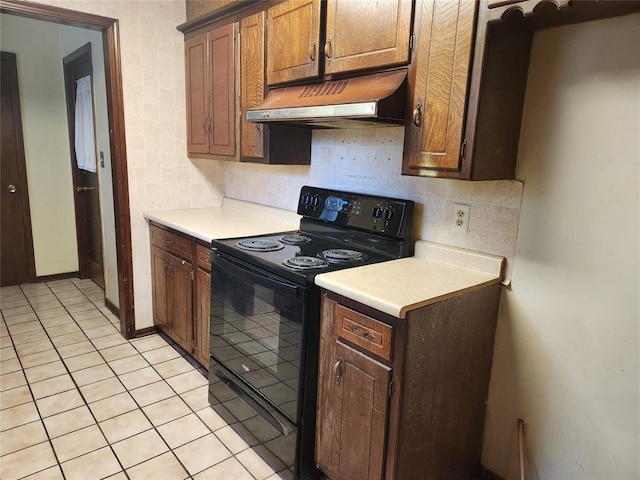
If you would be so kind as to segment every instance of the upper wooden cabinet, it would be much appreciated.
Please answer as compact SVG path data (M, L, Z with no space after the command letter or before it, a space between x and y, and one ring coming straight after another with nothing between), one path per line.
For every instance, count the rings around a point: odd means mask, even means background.
M476 3L466 0L422 0L416 14L415 30L417 37L417 48L414 60L410 68L410 88L408 100L412 112L406 126L403 174L419 174L422 169L444 169L455 170L459 168L465 113L465 106L474 30Z
M324 73L330 75L361 70L385 68L409 63L412 4L412 0L388 0L383 2L375 0L326 0L326 15L322 14L322 3L318 0L288 0L267 10L267 84L272 85L321 77ZM325 32L320 28L326 23Z
M186 79L187 111L187 150L190 155L213 155L236 156L236 142L235 127L236 123L235 100L235 24L230 24L220 28L193 37L185 41Z
M247 109L259 105L264 99L267 89L265 78L265 26L266 12L262 11L244 18L240 21L240 108L241 112L240 133L240 161L263 163L309 165L311 158L311 129L261 124L246 121L245 114Z

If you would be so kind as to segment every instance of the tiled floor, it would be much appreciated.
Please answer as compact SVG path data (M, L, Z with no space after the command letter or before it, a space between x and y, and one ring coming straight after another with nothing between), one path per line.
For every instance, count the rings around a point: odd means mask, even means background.
M71 279L0 288L0 310L2 317L0 328L0 479L90 479L173 480L187 479L254 480L291 478L286 472L279 475L264 459L266 454L245 435L241 438L230 424L208 406L207 378L158 334L128 341L119 334L119 321L104 306L103 291L90 280Z

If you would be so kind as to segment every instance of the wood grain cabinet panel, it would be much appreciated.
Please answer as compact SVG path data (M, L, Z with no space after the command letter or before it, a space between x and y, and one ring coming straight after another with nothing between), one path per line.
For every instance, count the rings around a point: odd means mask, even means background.
M386 0L382 2L378 0L329 0L327 4L325 54L325 74L341 73L405 64L409 62L411 25L413 2L409 0Z
M236 122L235 99L235 24L230 24L208 32L203 33L185 40L186 87L187 103L187 149L189 154L208 155L235 156L236 150L235 126Z

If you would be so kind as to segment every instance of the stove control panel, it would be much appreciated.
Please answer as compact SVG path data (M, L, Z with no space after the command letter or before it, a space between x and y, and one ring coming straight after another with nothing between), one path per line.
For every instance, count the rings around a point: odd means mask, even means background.
M341 226L352 227L376 233L380 233L392 236L405 237L411 229L414 201L364 194L354 193L304 186L301 190L297 212L302 216Z

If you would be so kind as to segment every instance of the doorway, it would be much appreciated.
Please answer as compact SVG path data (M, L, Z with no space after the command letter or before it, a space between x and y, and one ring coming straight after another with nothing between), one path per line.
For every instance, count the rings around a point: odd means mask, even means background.
M105 288L103 264L102 221L99 191L99 180L96 146L95 117L93 95L93 74L90 42L63 58L65 90L67 101L67 117L69 133L78 247L78 256L80 277L91 279L102 288Z
M118 34L119 28L117 19L88 14L62 8L15 0L1 0L0 5L0 13L22 16L34 19L79 27L102 32L104 50L109 136L109 145L111 151L115 225L118 280L120 331L125 338L131 338L135 336L132 251L128 185L127 162L125 139L124 112L122 86L122 75L120 57L120 48Z

